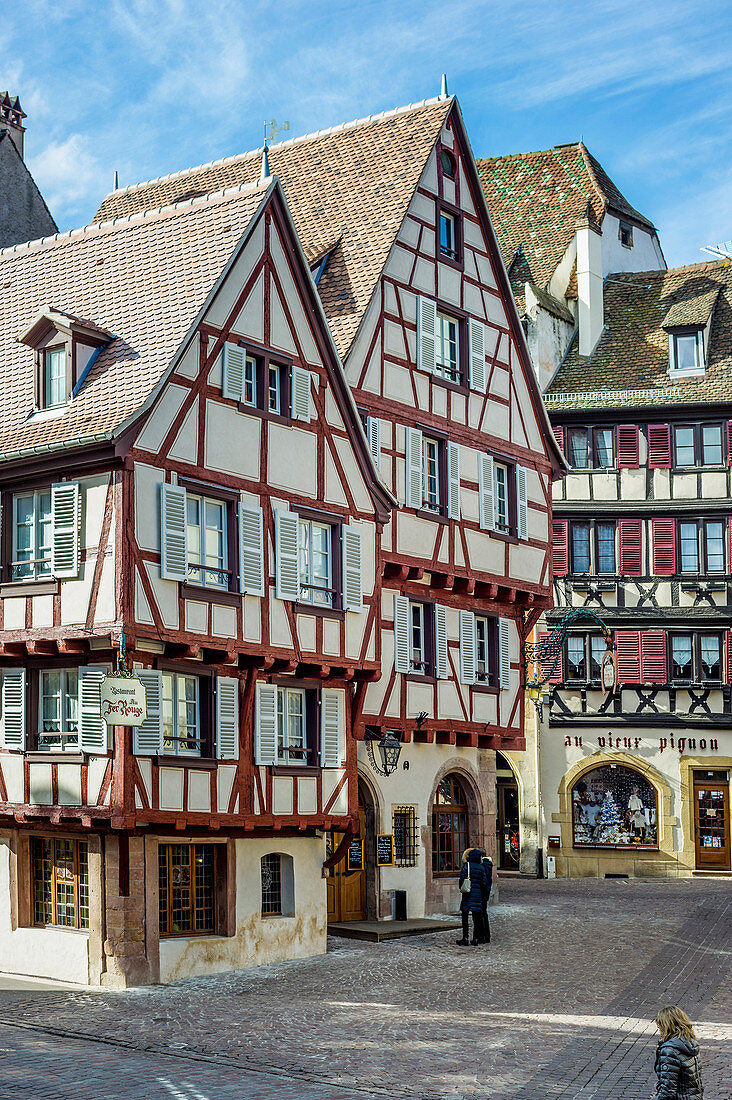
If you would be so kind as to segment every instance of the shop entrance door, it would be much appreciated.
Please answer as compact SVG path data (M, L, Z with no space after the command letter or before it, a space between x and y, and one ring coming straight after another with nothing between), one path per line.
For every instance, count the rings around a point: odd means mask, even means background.
M702 870L729 870L731 846L729 780L727 772L705 773L696 772L694 776L694 803L695 825L696 868Z
M365 920L367 915L366 906L366 869L348 871L346 854L340 862L331 869L327 883L328 923ZM365 863L366 845L365 810L359 806L360 839ZM341 842L343 834L334 832L330 834L329 845L330 851L334 851Z

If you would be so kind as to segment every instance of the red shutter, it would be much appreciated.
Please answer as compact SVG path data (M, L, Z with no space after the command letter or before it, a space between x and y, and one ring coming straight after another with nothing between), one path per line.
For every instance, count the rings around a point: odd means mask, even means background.
M666 632L661 630L652 630L640 632L641 680L645 683L667 683Z
M650 468L671 469L671 429L669 424L648 424L648 464Z
M629 576L639 576L643 575L642 548L642 521L638 519L620 519L618 523L619 535L619 574Z
M671 518L667 519L653 518L652 523L652 570L655 575L664 576L673 576L676 572L676 553L675 520Z
M727 682L732 684L732 631L726 631L726 660Z
M641 683L640 653L640 635L638 631L616 631L615 636L616 652L617 682L635 684Z
M732 465L732 420L727 420L727 461L729 465Z
M556 440L560 449L563 454L565 453L565 431L564 426L554 426L553 429Z
M554 673L548 679L547 683L557 684L563 682L563 654L560 652ZM538 662L542 670L542 675L545 675L553 665L553 658L549 658ZM538 637L539 644L551 636L549 632L541 632Z
M569 531L568 520L552 520L553 557L553 576L566 576L569 571Z
M637 425L617 425L616 433L617 464L619 468L631 468L635 469L639 467L639 430Z

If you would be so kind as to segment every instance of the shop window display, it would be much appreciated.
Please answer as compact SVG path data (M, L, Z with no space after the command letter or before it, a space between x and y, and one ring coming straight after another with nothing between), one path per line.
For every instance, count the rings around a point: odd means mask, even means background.
M608 765L585 773L575 785L572 794L574 847L639 848L656 848L658 844L657 817L657 796L654 788L644 777L630 768Z

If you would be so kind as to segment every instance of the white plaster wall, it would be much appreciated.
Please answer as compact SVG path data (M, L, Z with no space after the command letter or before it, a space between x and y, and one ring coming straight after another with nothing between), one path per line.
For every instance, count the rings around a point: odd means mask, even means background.
M0 835L0 972L23 975L87 985L89 980L88 933L71 929L51 928L12 928L10 902L10 858L9 837Z
M309 957L325 953L327 917L326 884L322 876L322 864L325 857L325 842L323 838L271 838L267 839L237 839L236 843L236 934L230 937L178 937L160 940L160 981L167 982L190 976L224 971L290 959ZM261 917L261 857L273 851L293 856L295 915L291 917Z
M376 811L374 824L376 833L391 833L393 806L415 806L417 813L418 844L416 865L412 867L386 867L377 869L377 894L399 889L407 892L407 919L424 917L426 902L426 884L431 875L431 807L436 778L446 767L468 776L479 791L484 806L493 806L494 792L481 788L479 758L494 755L492 751L464 748L447 745L407 744L403 746L398 769L387 778L379 777L371 767L365 745L361 742L358 747L359 770L367 778L369 787L375 795ZM456 878L445 913L458 911L460 898ZM484 831L495 837L495 819L484 820ZM405 771L403 765L406 760L410 767Z
M619 220L614 214L606 213L602 225L602 270L604 275L619 272L660 270L665 269L666 265L657 236L633 225L633 246L629 248L622 245L618 237Z

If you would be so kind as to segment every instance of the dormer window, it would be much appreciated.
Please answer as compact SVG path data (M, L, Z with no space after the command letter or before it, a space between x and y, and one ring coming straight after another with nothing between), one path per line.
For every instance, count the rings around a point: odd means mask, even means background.
M66 351L65 347L48 348L42 353L43 359L42 371L43 375L43 381L42 385L44 397L43 407L48 408L60 406L67 402Z
M703 329L688 329L669 332L669 370L671 374L680 375L686 375L703 374L705 370L705 360L703 336Z
M19 340L34 351L34 411L60 409L70 401L80 389L100 350L110 342L112 334L91 322L49 305L42 310L29 330Z

